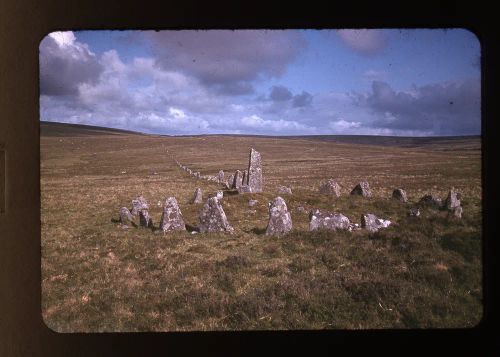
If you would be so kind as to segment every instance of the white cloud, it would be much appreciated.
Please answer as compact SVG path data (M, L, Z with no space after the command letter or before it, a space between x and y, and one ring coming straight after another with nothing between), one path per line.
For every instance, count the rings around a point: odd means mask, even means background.
M59 47L61 47L75 45L76 38L73 33L72 31L65 31L63 32L59 31L57 32L53 32L48 35L50 37L57 43Z
M347 121L343 119L339 119L341 120L334 121L330 121L328 126L336 132L343 133L347 131L353 132L353 131L349 129L356 129L360 128L362 122Z
M283 134L291 134L304 135L316 133L318 129L296 122L298 121L289 121L281 119L277 120L266 120L257 115L253 114L254 115L242 117L240 121L240 124L243 129L253 129L257 131L270 131L274 134L282 135Z
M185 113L182 110L175 108L170 107L169 110L170 115L174 117L174 118L181 119L186 117Z

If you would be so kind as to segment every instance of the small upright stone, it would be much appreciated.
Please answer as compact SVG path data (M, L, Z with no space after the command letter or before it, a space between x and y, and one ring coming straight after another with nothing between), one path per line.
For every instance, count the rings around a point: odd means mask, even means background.
M407 196L406 191L405 191L402 189L396 189L393 191L392 198L400 201L405 203L409 200L407 200Z
M224 171L222 170L220 170L217 175L217 179L219 183L223 183L224 181Z
M269 204L269 220L265 235L279 235L284 234L288 232L292 229L292 223L291 216L287 209L287 206L283 198L277 197Z
M453 187L449 192L444 204L448 210L452 211L453 210L457 207L461 206L461 201L460 203L461 198L461 194L457 192L456 192Z
M364 181L362 182L361 182L357 185L354 188L351 192L351 195L360 195L364 197L371 197L372 195L368 182Z
M462 218L463 209L462 206L457 206L451 210L451 214L452 213L454 217L458 218Z
M324 211L318 209L312 210L309 215L309 229L310 231L323 229L336 231L337 229L348 230L350 226L350 222L348 218L342 214L332 213Z
M251 199L248 201L248 205L252 207L253 206L255 206L258 202L257 200Z
M131 223L133 219L133 217L128 208L124 207L123 206L120 210L120 221L123 225L127 225Z
M135 216L137 216L140 211L144 209L149 210L149 206L146 200L143 196L140 196L133 200L132 201L132 209L130 210L132 215Z
M244 170L242 176L241 182L241 186L248 185L248 174L247 170Z
M198 228L200 233L211 232L228 232L232 233L234 230L228 221L224 211L217 197L210 197L206 202L200 212L199 217L199 226Z
M292 192L291 188L284 186L280 186L278 189L278 194L292 194Z
M411 217L419 217L420 215L420 211L418 207L413 207L409 209L408 215Z
M429 194L422 197L419 202L422 205L429 206L435 208L441 208L442 206L442 200L439 198L431 194Z
M210 196L211 197L216 197L219 201L223 199L223 191L217 191L216 193Z
M340 191L340 187L338 183L334 180L332 179L328 179L327 181L320 186L319 192L322 194L329 195L333 195L337 197L341 195Z
M262 192L263 184L262 170L261 161L261 154L254 149L252 147L249 155L248 178L248 185L250 188L251 192Z
M226 184L226 188L229 189L233 189L234 187L234 174L231 174L225 183Z
M141 227L146 227L144 228L151 227L152 227L153 224L152 219L149 215L149 211L145 209L144 209L140 211L139 212L139 222Z
M366 214L361 216L361 228L365 228L371 232L375 232L379 230L381 228L385 228L389 226L392 222L388 220L379 219L378 217L373 214Z
M233 176L232 186L231 188L237 189L241 186L242 186L243 177L243 173L239 170L236 170L236 171Z
M196 188L192 201L192 203L196 204L197 203L202 203L202 192L201 188Z
M186 229L182 214L177 202L177 200L173 197L168 197L165 202L161 219L160 224L160 229L165 232L170 231L182 231Z

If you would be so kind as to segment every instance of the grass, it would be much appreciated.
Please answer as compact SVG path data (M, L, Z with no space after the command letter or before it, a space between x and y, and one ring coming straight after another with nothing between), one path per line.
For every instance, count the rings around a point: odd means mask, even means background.
M58 127L56 136L45 127L41 136L42 314L47 326L61 332L227 330L268 329L343 329L472 327L482 318L481 209L480 145L477 137L415 146L368 145L312 140L222 136L190 137L162 137L100 131L96 136L80 127L67 132ZM196 187L202 187L204 199L221 188L216 184L193 179L175 165L174 158L203 174L215 175L221 168L229 174L246 167L250 146L262 153L265 191L257 194L233 195L226 192L222 204L235 234L192 234L202 204L189 204ZM121 206L130 207L132 199L141 194L149 201L154 224L158 226L165 197L176 196L189 231L168 233L137 228L122 229L116 221ZM372 213L395 222L393 226L375 233L308 231L308 214L296 210L299 206L340 212L358 224L362 213ZM273 199L280 185L290 186L294 194L284 196L292 216L294 230L281 238L263 235L268 219L267 203ZM452 186L462 193L464 212L462 220L447 216L446 212L423 208L420 218L406 217L408 207L428 192L444 198ZM329 178L337 179L342 188L342 197L334 198L318 194L319 184ZM369 181L373 194L371 199L349 196L350 190L361 180ZM410 203L405 204L389 199L395 187L406 189ZM257 206L248 207L249 198L258 199Z

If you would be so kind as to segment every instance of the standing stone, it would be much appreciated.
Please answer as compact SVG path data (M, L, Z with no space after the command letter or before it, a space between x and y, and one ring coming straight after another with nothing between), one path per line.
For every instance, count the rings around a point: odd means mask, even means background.
M329 195L333 195L337 197L341 196L340 191L340 187L338 183L334 180L333 179L329 179L320 187L319 192L322 194Z
M252 148L250 152L249 158L248 175L248 185L250 188L251 192L262 192L263 182L262 174L261 157L260 153Z
M411 217L416 217L420 216L420 211L418 207L413 207L409 209L408 215Z
M392 222L388 220L386 220L380 219L373 214L367 214L361 216L361 228L365 228L371 232L375 232L379 230L381 228L385 228L389 226Z
M224 181L224 171L222 170L220 170L217 175L217 179L219 183L223 183Z
M292 194L292 192L291 188L284 186L280 186L278 189L278 194Z
M243 176L242 172L240 170L236 170L236 171L233 176L232 187L230 188L238 189L241 185L242 187Z
M149 213L149 211L145 209L144 209L140 211L139 212L139 222L141 227L152 227L153 225L152 218L150 218Z
M161 219L160 224L160 229L165 232L170 231L182 231L186 229L182 214L175 197L168 197L165 202Z
M288 232L292 229L292 223L291 216L287 209L287 206L283 198L277 197L269 204L269 220L265 235L279 235L284 234Z
M332 213L324 211L318 209L312 210L309 215L309 229L310 231L322 229L336 231L337 229L348 230L350 226L350 222L348 218L342 214Z
M241 186L248 185L248 174L247 170L244 170L243 173L241 181Z
M223 191L218 191L214 194L212 194L208 197L216 197L219 201L223 199Z
M392 198L406 203L408 200L407 201L407 196L406 192L402 189L396 189L393 191Z
M143 196L140 196L133 200L132 201L132 206L131 213L133 216L137 216L140 211L144 209L147 210L149 210L149 206L146 200Z
M192 201L192 203L196 204L197 203L202 203L202 192L201 188L196 188Z
M133 217L128 208L124 207L123 206L120 210L120 221L123 225L127 225L131 223L133 219Z
M438 208L442 207L442 200L439 198L431 194L429 194L424 196L420 199L419 203L423 205L429 206L434 208Z
M234 174L231 174L227 180L226 183L226 188L229 189L233 189L234 183Z
M250 187L247 185L243 185L238 188L238 192L239 194L246 193L250 193L252 192Z
M452 214L457 218L462 218L463 209L462 206L458 206L454 208L451 211Z
M211 232L228 232L232 233L234 230L228 221L224 211L217 197L210 197L206 202L203 207L199 215L199 221L200 223L198 228L200 233Z
M372 195L368 182L364 181L362 182L361 182L357 185L354 188L351 192L351 195L360 195L364 197L371 197Z
M461 200L461 194L457 192L456 192L453 187L449 192L444 204L448 210L452 211L453 210L461 205L460 198Z

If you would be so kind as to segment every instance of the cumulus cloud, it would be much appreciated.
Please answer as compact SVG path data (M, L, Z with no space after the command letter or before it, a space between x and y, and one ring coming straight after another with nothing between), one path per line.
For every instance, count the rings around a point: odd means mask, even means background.
M424 132L430 132L436 135L457 135L478 134L480 130L480 80L470 80L456 82L437 83L419 87L414 87L410 92L396 91L387 83L378 81L373 81L371 94L357 94L355 100L357 104L369 108L376 117L369 125L372 127L399 130L420 130Z
M259 116L254 114L254 115L243 117L239 122L241 129L251 129L253 132L282 135L286 134L293 135L304 135L317 133L317 128L312 126L308 126L295 121L281 119L277 120L268 120L264 119Z
M39 58L40 68L40 93L43 95L73 95L77 94L79 85L83 83L96 83L103 69L95 54L91 52L87 45L77 41L73 33L69 32L53 32L46 36L41 42L39 48L40 54Z
M224 94L235 95L252 93L252 81L261 78L278 77L282 75L288 66L305 46L306 42L302 34L298 31L226 30L196 31L184 30L180 31L149 31L139 34L150 41L160 66L167 70L177 70L194 77L204 84L215 88Z
M335 133L341 133L343 134L348 132L353 133L355 133L357 129L361 127L361 122L349 121L344 120L344 119L334 121L330 121L328 124L331 129L333 129Z
M386 47L386 38L382 30L367 29L351 30L343 29L345 30L337 30L338 36L344 44L360 55L371 56L378 54Z

